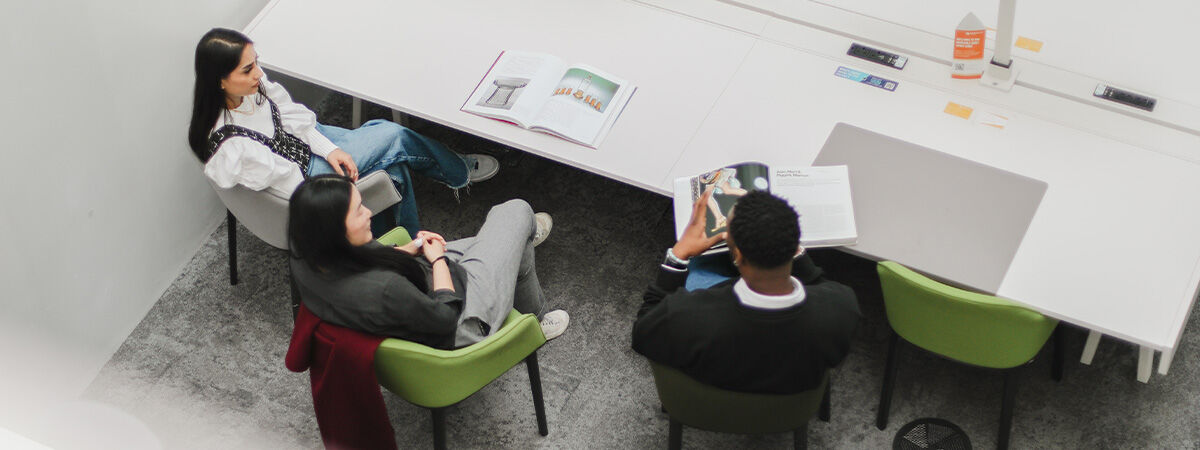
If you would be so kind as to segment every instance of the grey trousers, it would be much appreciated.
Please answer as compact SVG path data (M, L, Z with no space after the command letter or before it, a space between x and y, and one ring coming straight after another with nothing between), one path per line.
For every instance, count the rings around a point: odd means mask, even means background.
M491 208L477 236L448 242L445 253L448 259L461 265L467 273L465 304L460 316L455 338L455 347L461 347L478 342L487 337L483 332L480 322L484 323L490 334L500 328L510 311L515 308L519 313L534 313L539 319L544 315L545 297L536 275L532 240L536 227L531 207L524 200L511 200Z

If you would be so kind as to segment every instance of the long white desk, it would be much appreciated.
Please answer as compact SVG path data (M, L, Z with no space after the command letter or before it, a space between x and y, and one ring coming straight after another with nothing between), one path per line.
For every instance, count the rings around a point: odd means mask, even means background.
M1134 236L1136 228L1161 239L1156 245L1141 237L1126 244L1135 247L1125 257L1140 256L1163 262L1153 268L1172 272L1155 274L1157 281L1170 282L1171 289L1156 285L1139 289L1135 280L1119 291L1134 297L1113 296L1100 303L1086 295L1087 289L1059 291L1056 295L1073 297L1075 302L1030 292L1052 293L1051 284L1067 288L1092 280L1109 280L1104 271L1059 285L1063 268L1087 274L1087 265L1050 265L1058 270L1031 274L1048 280L1025 290L1012 272L1030 267L1015 260L1001 290L985 289L1032 306L1048 314L1093 329L1082 359L1089 363L1100 332L1141 344L1138 379L1148 380L1154 350L1163 351L1158 372L1166 374L1196 293L1195 252L1184 228L1165 233L1159 223L1195 220L1195 200L1186 193L1200 157L1200 110L1196 105L1195 89L1186 89L1187 80L1167 80L1167 73L1187 72L1200 64L1182 60L1161 66L1173 69L1129 71L1185 48L1185 44L1167 39L1156 25L1182 20L1197 6L1177 0L1124 15L1138 25L1107 33L1089 25L1089 13L1103 20L1106 4L1090 4L1071 21L1025 24L1027 32L1049 41L1046 54L1016 48L1023 72L1013 92L1003 93L974 83L948 79L943 53L950 47L947 33L928 32L939 19L965 13L961 1L915 7L909 2L853 1L834 4L817 1L737 0L681 2L674 0L636 0L701 20L744 29L758 36L764 45L775 44L796 51L775 55L756 64L751 56L738 73L749 88L787 81L810 87L823 106L800 118L794 110L783 110L779 117L816 121L825 125L819 135L839 119L877 130L897 129L890 135L1003 168L981 155L961 155L979 140L998 139L988 145L1017 145L1011 134L1031 145L1055 145L1073 149L1063 157L1076 159L1058 167L1034 167L1054 160L1029 160L1031 167L1012 171L1056 184L1037 173L1054 169L1064 184L1072 180L1079 168L1113 163L1109 177L1126 179L1125 197L1087 197L1086 190L1106 191L1098 179L1096 189L1080 178L1078 191L1066 204L1126 201L1131 207L1121 220L1138 223L1108 230L1111 235ZM811 55L903 82L906 89L922 91L918 96L880 91L846 97L838 106L855 105L850 110L828 107L840 83L812 71L819 66L829 73L838 65L802 64L797 67L786 61ZM709 123L725 126L752 123L761 129L770 124L792 130L796 122L776 120L777 107L756 116L742 112L783 98L799 101L797 95L743 101L737 78L714 110ZM958 141L950 124L966 122L939 112L949 100L977 109L973 121L983 113L1020 114L1055 128L1036 130L1012 121L1004 132L974 130L972 140ZM1159 167L1172 166L1172 159L1186 162L1184 173L1122 170L1121 161L1101 159L1087 144L1102 148L1120 145L1169 157ZM1108 103L1089 96L1097 82L1114 82L1160 96L1158 108L1152 114ZM891 70L844 55L851 42L864 42L913 55L904 71ZM1021 4L1017 31L1021 31L1020 15L1062 17L1064 5ZM687 161L706 159L689 148L670 177L688 173ZM750 22L729 12L732 8L759 12L763 22ZM1072 231L1063 225L1085 216L1072 213L1053 220L1063 234ZM914 102L933 101L914 117L902 106ZM976 1L971 6L986 17L995 3ZM854 250L877 257L914 256L872 252L864 247ZM722 110L744 122L723 123ZM802 146L814 155L820 146L807 141ZM781 135L768 133L755 141L770 142ZM939 14L915 13L930 9L953 9ZM899 101L896 108L880 102L883 97ZM1048 250L1027 242L1035 255ZM1146 210L1150 204L1166 199L1155 211ZM706 142L703 130L692 142ZM1162 15L1173 7L1178 15Z
M811 163L836 122L846 123L1049 183L1045 197L996 293L1056 317L1143 346L1139 378L1150 376L1146 351L1163 351L1159 371L1165 374L1200 284L1200 234L1190 232L1200 228L1200 153L1200 137L1184 129L1019 85L1007 93L949 80L937 61L914 60L902 73L845 57L849 37L788 20L786 15L761 13L783 2L758 1L758 11L727 2L633 1L607 0L586 3L519 0L501 5L483 1L417 2L394 0L274 0L247 29L267 67L421 117L669 196L672 180L734 161L758 160L796 165ZM630 79L640 89L600 148L595 150L458 111L499 51L507 49L534 50L593 65ZM901 82L894 93L832 76L838 65L851 67ZM949 101L973 108L977 114L968 120L942 113ZM1008 117L1004 129L989 128L976 122L984 112ZM871 253L870 249L855 249L872 257L905 261L905 255Z
M1014 48L1018 58L1090 76L1130 88L1200 106L1200 91L1184 73L1194 73L1200 66L1200 61L1182 57L1178 52L1188 44L1181 41L1200 14L1200 3L1184 0L1162 0L1151 2L1136 2L1109 0L1060 0L1056 1L1021 1L1017 3L1014 25L1015 35L1034 40L1044 45ZM839 10L868 19L896 24L916 32L940 37L943 45L924 50L949 59L951 39L956 25L968 12L973 12L989 27L996 27L998 0L804 0L793 2L780 2L773 10L801 19L816 10ZM875 36L881 40L891 40L891 32ZM989 39L994 39L994 33L988 32Z
M247 28L266 67L420 117L646 189L666 193L659 184L664 168L672 166L756 40L750 35L698 22L666 11L654 11L633 3L611 1L588 5L530 0L517 0L500 5L484 1L413 2L385 0L275 0ZM580 62L623 76L630 76L639 89L598 151L458 110L502 50L530 50L556 55L571 63ZM702 62L705 70L693 70Z
M1060 319L1168 353L1175 347L1200 280L1200 235L1194 232L1200 224L1200 165L916 84L903 82L894 93L831 76L838 66L843 64L775 44L761 43L755 47L682 158L664 179L694 174L723 161L730 162L729 148L745 149L733 159L778 160L784 153L789 163L811 164L835 123L844 122L1049 183L1049 188L1001 285L994 292ZM1002 131L943 113L949 100L1010 117ZM880 254L865 247L854 250L906 263L906 255ZM745 113L767 104L795 106L775 108L768 114ZM1086 108L1061 99L1058 109ZM1154 270L1140 270L1148 262L1154 263Z
M1120 114L1175 128L1200 136L1200 94L1189 74L1200 72L1200 60L1182 57L1192 51L1184 32L1200 10L1200 4L1186 0L1165 0L1147 4L1103 0L1090 2L1066 1L1018 3L1014 34L1045 44L1040 47L1014 46L1013 55L1020 73L1016 84ZM731 27L748 22L728 10L741 9L824 33L817 41L839 36L940 64L939 74L929 80L943 79L949 62L953 29L968 10L977 14L986 24L994 26L998 0L837 0L708 0L693 2L674 0L636 0ZM1093 97L1097 84L1107 84L1153 96L1159 101L1153 114ZM994 31L989 31L986 58L995 46ZM769 30L761 33L762 38L773 39Z

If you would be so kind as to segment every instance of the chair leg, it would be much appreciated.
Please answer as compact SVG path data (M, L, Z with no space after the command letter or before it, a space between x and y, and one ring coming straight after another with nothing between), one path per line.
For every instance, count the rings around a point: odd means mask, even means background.
M300 296L298 286L290 269L289 270L289 278L291 294L291 310L294 322L298 314L300 303Z
M230 285L236 285L238 282L237 270L236 233L236 217L227 209L227 226L228 248L229 261L230 281Z
M669 439L669 450L680 450L682 446L682 433L683 431L682 424L673 418L670 418Z
M1004 450L1008 448L1009 444L1013 410L1017 389L1019 383L1020 367L1005 370L1004 389L1000 422L997 441L997 449Z
M807 450L808 425L807 421L805 424L795 430L793 434L794 444L794 449L799 450Z
M832 378L827 382L826 387L820 407L818 411L818 418L822 421L829 422L831 417L831 390Z
M898 370L897 361L900 337L893 330L891 333L883 383L881 391L880 401L877 414L876 427L880 430L886 430L896 374Z
M539 432L541 436L548 436L548 427L545 412L540 377L540 372L537 360L536 350L525 359L528 371Z
M1064 326L1060 324L1055 329L1053 333L1053 338L1052 375L1053 380L1057 382L1062 380L1064 375L1065 345L1065 334L1063 331Z
M447 448L446 443L445 416L445 408L431 408L433 427L433 440L435 450L444 450Z

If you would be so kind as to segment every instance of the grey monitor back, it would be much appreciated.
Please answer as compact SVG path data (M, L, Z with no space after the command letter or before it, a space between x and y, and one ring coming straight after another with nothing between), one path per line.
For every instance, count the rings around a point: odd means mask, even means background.
M813 165L848 165L859 240L853 250L881 259L892 260L934 276L991 293L997 291L1047 188L1045 182L971 161L839 122L834 128Z

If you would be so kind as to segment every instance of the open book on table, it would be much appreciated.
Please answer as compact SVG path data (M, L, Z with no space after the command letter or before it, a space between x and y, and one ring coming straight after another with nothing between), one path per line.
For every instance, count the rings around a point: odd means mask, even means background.
M597 148L637 88L625 80L584 65L568 65L562 60L551 55L529 52L503 51L460 110L470 113L510 122L527 129L548 133L579 144Z
M788 201L800 216L801 245L809 248L854 245L858 238L851 197L848 167L844 165L817 167L769 167L761 163L747 162L718 169L693 177L677 178L674 183L674 207L677 238L681 237L689 220L694 204L710 185L714 189L707 208L705 231L709 237L728 230L727 218L738 198L750 190L768 191ZM724 247L723 242L715 248Z

